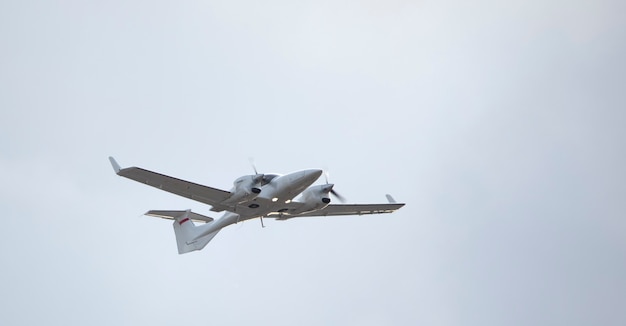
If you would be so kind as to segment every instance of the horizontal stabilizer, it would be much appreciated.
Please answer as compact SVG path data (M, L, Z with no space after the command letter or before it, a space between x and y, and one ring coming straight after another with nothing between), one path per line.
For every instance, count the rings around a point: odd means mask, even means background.
M184 210L151 210L144 214L144 215L162 218L172 220L182 216L188 211ZM188 217L192 220L198 222L202 222L206 223L210 222L214 220L213 218L192 212L189 212Z

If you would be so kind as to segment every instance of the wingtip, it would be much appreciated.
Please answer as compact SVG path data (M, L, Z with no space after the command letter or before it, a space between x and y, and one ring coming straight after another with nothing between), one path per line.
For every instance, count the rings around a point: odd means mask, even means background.
M389 194L386 194L386 199L387 197L388 202L392 204L397 203L395 199Z
M121 167L120 166L112 156L109 156L109 161L110 161L113 168L116 174L120 174L119 173L121 169Z

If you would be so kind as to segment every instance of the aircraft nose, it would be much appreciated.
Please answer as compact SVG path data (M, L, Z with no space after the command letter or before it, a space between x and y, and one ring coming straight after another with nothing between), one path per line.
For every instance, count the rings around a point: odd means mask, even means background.
M309 179L307 180L312 180L313 183L315 181L322 175L323 171L319 169L308 169L310 170L305 170L305 178Z
M314 182L320 177L323 172L322 170L316 169L311 169L307 170L302 170L298 172L293 173L289 175L289 180L301 184L305 184L309 185Z

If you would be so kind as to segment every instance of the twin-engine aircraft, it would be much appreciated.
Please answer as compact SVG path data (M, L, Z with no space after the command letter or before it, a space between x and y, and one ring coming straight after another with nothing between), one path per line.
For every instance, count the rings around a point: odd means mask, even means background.
M333 184L312 185L324 172L318 169L303 170L284 175L270 174L258 174L255 168L255 174L243 176L234 181L234 187L229 191L222 190L179 179L136 167L121 168L113 157L108 157L116 174L154 187L162 190L195 200L212 206L211 211L224 213L221 218L215 219L186 210L150 210L145 215L174 220L173 225L179 254L203 249L216 235L222 228L248 219L259 218L263 227L263 217L285 220L297 217L376 214L391 213L405 205L404 203L397 203L390 195L386 195L388 203L384 204L331 204L330 194L343 202L343 198L333 190Z

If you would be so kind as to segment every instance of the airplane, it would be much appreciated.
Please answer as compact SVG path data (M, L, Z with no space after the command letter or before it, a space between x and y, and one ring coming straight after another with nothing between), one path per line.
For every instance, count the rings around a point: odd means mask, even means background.
M172 220L179 254L202 250L217 234L223 227L259 217L263 228L263 218L273 218L277 220L286 220L298 217L353 215L392 213L406 204L397 202L389 195L385 195L389 203L381 204L331 204L330 194L343 202L344 198L333 190L334 185L328 183L311 186L324 172L319 169L310 169L298 171L284 175L272 174L259 174L254 167L255 175L246 175L236 179L231 190L227 191L194 183L137 167L121 168L113 157L108 157L116 174L180 196L212 206L211 211L225 213L217 219L186 210L149 210L145 215Z

